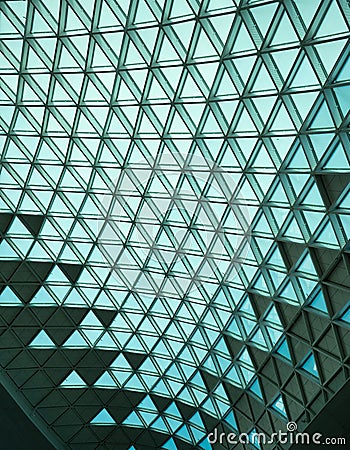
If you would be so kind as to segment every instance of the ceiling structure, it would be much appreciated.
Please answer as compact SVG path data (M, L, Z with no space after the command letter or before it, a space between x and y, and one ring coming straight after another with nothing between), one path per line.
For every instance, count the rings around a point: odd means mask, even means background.
M293 420L302 431L349 378L350 334L350 146L349 142L350 70L349 48L350 8L348 0L113 0L9 1L0 1L0 359L2 384L56 449L223 449L231 446L209 443L207 436L211 431L273 434ZM277 445L249 443L234 448L281 448Z

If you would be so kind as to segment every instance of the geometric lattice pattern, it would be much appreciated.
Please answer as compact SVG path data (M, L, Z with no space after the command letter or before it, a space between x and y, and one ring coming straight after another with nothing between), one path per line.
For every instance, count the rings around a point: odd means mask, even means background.
M213 431L273 434L293 419L302 430L348 378L350 351L350 57L350 6L348 0L116 0L9 1L0 1L0 358L2 383L57 449L224 449L223 445L208 443L207 434Z

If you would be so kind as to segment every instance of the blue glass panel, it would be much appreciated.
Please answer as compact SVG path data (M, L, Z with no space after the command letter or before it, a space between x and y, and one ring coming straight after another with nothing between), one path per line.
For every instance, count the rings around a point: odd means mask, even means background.
M102 409L91 421L91 424L96 425L115 425L115 421L106 409Z
M347 309L345 313L340 317L341 320L350 324L350 308L348 309Z
M301 366L301 368L310 374L317 378L319 378L318 372L315 359L313 354L310 354L306 359L304 363Z
M322 291L319 291L319 292L312 301L309 306L317 310L325 313L328 314L328 312L326 304Z

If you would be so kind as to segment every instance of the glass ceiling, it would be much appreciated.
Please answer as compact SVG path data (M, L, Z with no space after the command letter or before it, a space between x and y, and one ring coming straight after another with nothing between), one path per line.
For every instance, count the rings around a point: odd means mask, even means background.
M273 434L293 419L301 429L325 404L320 395L332 396L348 378L350 309L350 147L349 143L350 69L349 49L350 7L347 0L114 0L9 1L0 1L0 336L1 381L56 448L87 449L213 449L206 437L216 426L225 431Z

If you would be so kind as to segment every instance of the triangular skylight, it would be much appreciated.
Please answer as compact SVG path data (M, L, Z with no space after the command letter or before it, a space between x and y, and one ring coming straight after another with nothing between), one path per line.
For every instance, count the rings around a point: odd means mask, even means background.
M322 393L347 361L342 341L349 326L350 268L349 16L345 0L265 1L237 0L125 0L0 1L0 344L3 381L43 433L52 435L63 448L105 445L114 449L116 440L128 450L134 450L150 441L167 450L212 449L206 437L214 425L246 433L276 428L276 420L304 421L305 409L313 417L322 406ZM260 418L244 403L261 408Z

